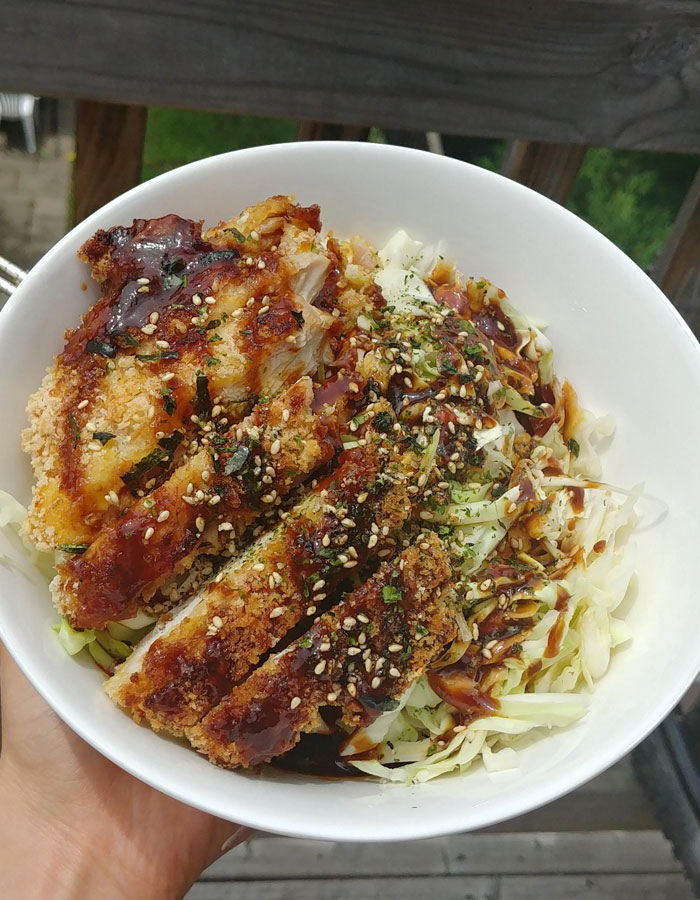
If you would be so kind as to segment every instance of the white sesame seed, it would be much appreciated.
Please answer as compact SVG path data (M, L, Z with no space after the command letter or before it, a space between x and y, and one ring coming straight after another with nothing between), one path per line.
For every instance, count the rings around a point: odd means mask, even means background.
M319 646L319 650L322 652L326 652L330 650L331 646L330 642L326 641L323 641Z
M381 684L382 680L379 676L375 676L372 680L371 685L372 689L374 689L378 688Z
M314 674L319 675L323 673L326 667L326 660L322 660L314 667Z
M266 504L273 503L275 498L274 495L270 494L266 494L261 497L261 501Z
M360 654L361 650L359 647L356 647L352 646L354 647L349 647L347 651L348 655L352 656Z
M315 614L316 610L316 606L315 605L311 605L306 609L306 614L307 616L311 616Z
M363 613L358 613L357 616L357 620L364 624L368 624L370 620L369 619L367 615Z
M223 621L220 616L216 615L212 618L212 623L217 629L221 629L223 626Z
M274 589L275 585L275 580L272 574L271 574L268 579L268 584L271 589Z
M218 524L218 532L228 532L233 530L233 526L231 522L225 521Z
M386 549L380 550L377 554L378 558L385 558L390 555L391 555L393 551L391 549L387 548Z
M137 288L137 292L140 293L147 293L149 289L148 286L143 286Z
M275 439L270 447L270 451L271 455L275 455L280 452L281 447L281 443L279 439Z
M85 408L88 404L89 400L85 399L81 401L77 404L77 409L81 409Z
M365 660L365 669L368 674L372 671L373 667L371 659L369 658L370 652L369 648L363 653L363 657Z
M257 563L252 566L253 570L258 571L263 571L265 567L263 563Z
M389 652L400 652L403 648L401 644L395 643L391 643L388 647Z
M375 665L375 670L378 671L383 667L386 661L383 657L380 657L376 660Z
M389 675L394 678L396 678L400 677L400 672L397 668L392 666L389 670Z
M266 268L266 264L264 260L259 260L257 264L258 269L262 269L261 270Z
M322 590L326 583L325 580L321 579L316 582L315 583L312 590L315 592Z
M260 308L258 315L263 315L269 311L270 307L268 303Z
M217 504L221 501L221 495L215 494L210 498L208 502L211 507ZM198 499L203 499L203 493L204 492L198 491L197 492ZM200 493L202 496L199 498Z
M270 611L269 618L276 618L284 614L286 608L279 606Z
M141 328L141 332L149 336L155 332L156 328L155 324L149 323Z
M155 311L149 315L149 321L151 324L155 324L158 322L159 318L159 313Z
M356 560L349 560L343 564L343 568L349 569L354 567L358 564Z
M284 409L282 413L282 418L284 422L288 422L290 418L290 412L288 409Z
M150 284L150 279L146 277L139 277L136 282L140 285L146 285Z
M349 630L353 628L356 624L356 619L351 616L347 616L343 622L343 626L344 630Z
M156 340L155 345L160 349L168 349L170 346L169 342L165 340Z
M422 510L419 515L422 520L427 521L431 521L435 518L434 517L432 513L426 510Z
M216 298L213 296L208 296L204 298L204 303L209 304L207 305L212 305L216 303Z
M159 513L159 514L156 521L160 523L165 521L169 518L170 514L169 510L164 510Z
M301 704L301 699L298 695L291 699L290 705L290 709L294 710L295 709Z
M347 690L349 694L353 697L356 697L357 691L355 684L351 682L348 682L347 686Z
M152 537L155 532L154 528L150 526L146 529L146 530L144 534L144 541L148 541Z
M195 524L197 529L199 532L203 532L205 527L205 521L203 517L199 516L196 520Z
M337 700L337 695L335 692L331 692L327 694L327 700L330 704Z
M356 527L356 525L355 521L350 518L346 517L341 520L341 523L344 527L349 528Z
M482 648L482 653L483 657L487 659L491 659L492 658L492 654L490 650L486 648Z

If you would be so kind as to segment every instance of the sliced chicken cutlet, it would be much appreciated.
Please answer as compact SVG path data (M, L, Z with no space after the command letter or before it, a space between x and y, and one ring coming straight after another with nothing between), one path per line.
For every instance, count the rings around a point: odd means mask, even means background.
M252 766L266 762L291 749L304 733L326 729L320 708L332 706L341 710L340 722L349 729L370 724L382 710L389 709L458 633L454 616L443 596L450 574L449 560L438 537L431 535L423 537L394 560L383 563L376 574L316 622L305 635L266 662L204 717L200 724L186 730L192 745L215 763L228 768Z
M384 436L367 429L366 444L343 452L336 470L322 481L273 532L266 534L241 557L229 563L203 591L145 639L105 685L106 692L138 720L146 719L154 729L180 734L185 727L197 723L249 670L293 628L334 601L338 591L372 558L395 554L395 535L410 515L418 457L411 452L393 455L394 431Z
M201 224L171 215L99 232L82 247L81 258L90 263L103 295L86 313L80 326L67 336L66 344L28 404L29 424L23 435L23 447L31 455L37 483L24 532L40 549L89 544L105 522L114 521L136 496L156 485L179 460L186 445L213 422L234 422L242 418L252 397L273 395L302 376L314 372L326 354L332 317L311 304L323 287L333 260L319 238L318 207L300 208L285 198L273 198L249 213L266 233L252 236L225 224L202 235ZM162 443L176 433L183 437L180 448L165 460Z
M214 433L202 439L207 444L193 456L186 458L167 481L126 511L118 521L106 527L85 552L61 562L51 588L56 606L75 628L102 628L106 622L132 617L172 573L185 571L200 553L215 554L310 475L313 470L331 459L340 443L330 419L312 414L313 391L311 379L306 376L271 402L258 405L241 424L222 435Z

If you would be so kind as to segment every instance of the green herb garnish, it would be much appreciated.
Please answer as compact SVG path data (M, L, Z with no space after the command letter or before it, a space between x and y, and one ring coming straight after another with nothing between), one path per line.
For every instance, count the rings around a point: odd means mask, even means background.
M112 433L106 432L93 432L93 438L99 441L103 446L116 437L116 435Z
M578 458L580 451L580 446L578 442L574 438L570 438L567 442L567 446L568 450L572 453L575 458Z
M108 358L112 358L116 356L117 352L117 348L114 346L105 342L94 339L88 339L86 346L86 352Z
M79 439L79 431L77 423L75 418L72 413L68 413L68 416L67 416L73 439L73 448L76 449Z
M85 544L58 544L55 549L62 552L74 554L83 554L87 550L89 545Z

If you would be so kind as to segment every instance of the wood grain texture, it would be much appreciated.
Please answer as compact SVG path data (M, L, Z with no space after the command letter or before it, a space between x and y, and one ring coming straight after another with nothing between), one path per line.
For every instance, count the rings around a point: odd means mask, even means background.
M585 156L586 146L580 145L530 141L516 138L507 145L501 170L502 174L564 205L569 198L578 172Z
M80 100L76 109L76 160L74 170L74 223L80 222L94 211L118 195L141 182L142 155L146 121L146 108Z
M653 267L653 277L662 289L673 302L696 334L700 328L700 169L689 190L669 236Z
M434 0L429 9L419 0L377 5L373 0L307 0L302 9L294 0L246 3L235 0L150 0L5 0L0 7L3 52L0 56L0 82L5 87L49 95L249 113L340 123L367 124L416 130L624 147L700 152L700 4L693 0L533 0L525 5L518 0Z
M612 831L583 833L495 834L472 833L420 841L382 844L341 843L272 837L257 837L228 853L203 873L200 880L217 881L233 880L316 879L364 877L419 877L453 875L528 874L613 874L643 872L676 873L681 871L680 863L673 857L671 847L659 831L633 833Z
M532 900L537 897L552 900L693 900L694 895L682 874L661 875L641 873L632 875L577 876L531 876L513 875L496 877L472 876L454 876L427 878L355 878L344 880L329 879L316 881L304 880L237 882L199 882L186 896L186 900L425 900L430 897L445 900Z

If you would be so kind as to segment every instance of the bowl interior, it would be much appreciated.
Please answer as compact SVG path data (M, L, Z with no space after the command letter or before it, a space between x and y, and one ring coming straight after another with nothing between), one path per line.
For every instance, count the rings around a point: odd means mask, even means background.
M18 446L26 400L62 343L63 330L74 325L96 294L74 252L97 228L175 212L212 224L273 193L292 193L303 203L320 203L324 225L342 236L360 232L379 244L400 226L422 240L443 242L444 251L466 274L487 275L525 312L549 324L558 375L570 378L586 408L615 415L618 431L603 460L605 480L628 487L644 481L646 494L662 499L666 513L645 502L638 536L638 588L627 617L635 638L614 656L608 673L595 689L588 716L575 727L538 736L520 755L520 769L491 776L481 769L409 789L363 781L325 781L269 771L256 775L219 771L187 748L135 725L101 693L99 672L64 655L48 625L56 620L44 582L30 573L0 564L0 636L39 691L78 733L121 766L165 792L218 815L268 831L336 840L398 840L477 828L523 812L567 792L613 763L654 727L681 695L700 666L693 558L697 554L694 529L700 507L700 480L692 476L700 433L700 419L689 404L700 389L700 348L682 320L647 277L607 240L557 205L503 178L456 161L414 151L377 145L308 143L253 149L204 160L154 179L112 202L65 237L36 267L0 314L0 393L4 424L0 432L0 486L26 503L30 493L30 469ZM0 534L0 560L7 540Z

